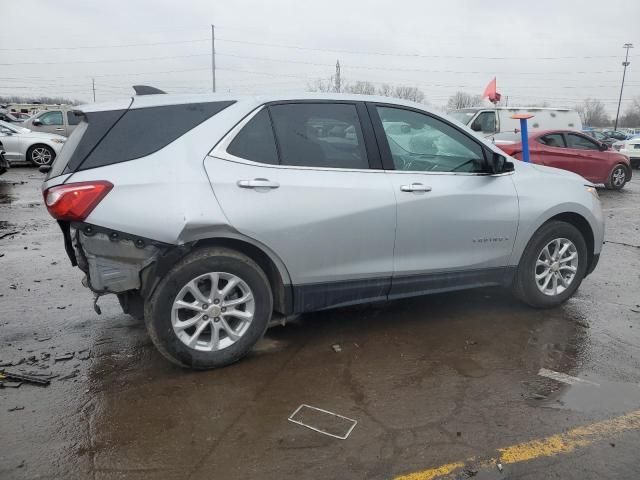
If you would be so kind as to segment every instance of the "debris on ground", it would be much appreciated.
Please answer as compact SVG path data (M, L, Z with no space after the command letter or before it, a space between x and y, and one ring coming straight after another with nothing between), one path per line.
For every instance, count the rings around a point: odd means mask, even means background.
M465 468L464 466L463 473L468 477L472 477L478 474L478 470L476 467L472 466L466 466Z
M41 342L43 342L51 339L52 337L50 336L46 336L48 337L36 337L36 341Z
M77 377L77 376L80 372L79 370L75 369L70 373L66 375L59 378L59 380L66 380L71 379Z
M14 284L10 284L9 287L11 289L16 290L17 288L18 287Z
M544 400L548 398L544 395L536 393L535 393L531 395L531 399L532 398L536 400Z
M83 350L77 352L76 358L80 360L88 360L91 356L91 351L90 349L87 349Z
M11 380L18 381L35 384L43 386L47 386L51 383L49 379L36 376L19 373L11 372L4 370L0 372L0 380L8 379Z
M501 463L497 463L497 468L499 472L502 472L503 470L503 465Z
M9 412L15 411L24 410L25 407L23 406L15 406L13 407L8 409Z
M465 341L466 345L477 345L478 343L477 341L473 340L467 340Z
M20 382L4 381L0 380L0 388L19 388L22 384L22 382Z
M69 360L74 358L74 352L68 352L67 353L63 353L55 356L55 362Z
M334 351L334 352L338 353L342 351L340 344L334 344L333 343L332 348Z

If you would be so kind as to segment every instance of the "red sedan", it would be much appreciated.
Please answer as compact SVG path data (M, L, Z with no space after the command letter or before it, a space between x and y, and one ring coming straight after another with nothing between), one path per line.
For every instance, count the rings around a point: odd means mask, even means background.
M604 184L608 189L620 190L631 178L632 174L629 158L617 152L610 150L608 146L576 131L562 130L547 130L545 131L535 131L529 134L530 161L533 163L571 171L576 173L596 184ZM514 158L522 159L522 146L520 133L504 132L493 136L495 145Z

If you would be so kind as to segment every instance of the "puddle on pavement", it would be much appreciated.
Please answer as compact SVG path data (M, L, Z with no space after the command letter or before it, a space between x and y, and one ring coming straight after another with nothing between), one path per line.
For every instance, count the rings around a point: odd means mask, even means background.
M569 385L553 380L546 379L547 389L543 389L541 395L547 397L540 400L533 398L528 400L528 404L546 408L563 409L588 413L610 415L630 412L640 408L640 383L614 382L598 376L588 375L590 376L581 375L580 377L596 384L588 383L578 383Z

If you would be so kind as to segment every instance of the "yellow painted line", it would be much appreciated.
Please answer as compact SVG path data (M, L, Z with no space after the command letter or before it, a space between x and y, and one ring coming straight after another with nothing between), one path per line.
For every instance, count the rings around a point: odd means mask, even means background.
M604 438L626 431L640 429L640 409L622 416L584 426L574 428L564 433L530 441L498 449L498 455L487 460L485 456L481 461L474 456L464 461L459 461L424 470L395 477L395 480L430 480L449 475L460 470L466 465L472 465L477 469L495 468L498 463L505 465L520 463L540 458L549 457L570 453L590 445Z

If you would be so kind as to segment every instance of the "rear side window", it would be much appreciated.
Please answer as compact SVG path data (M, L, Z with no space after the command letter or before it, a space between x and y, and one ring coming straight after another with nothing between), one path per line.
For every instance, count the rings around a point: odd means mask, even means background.
M364 144L363 136L356 108L354 104L324 103L300 103L275 105L269 107L280 152L281 165L332 168L369 169L369 165Z
M544 136L539 139L540 143L541 143L547 146L559 148L564 148L566 145L562 134L549 134Z
M68 111L66 112L67 116L67 121L68 125L78 125L80 121L80 117L76 115L73 111Z
M96 135L102 134L102 138L81 163L78 169L83 170L122 162L131 160L149 155L163 148L195 127L232 104L233 101L196 103L143 108L127 110L112 127L106 121L100 131L95 130ZM89 130L91 127L91 118L89 117ZM82 147L83 139L78 148Z
M272 164L278 164L278 155L273 130L267 109L262 109L259 113L254 116L241 130L227 148L228 153L241 158L261 163Z

